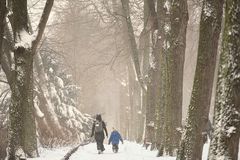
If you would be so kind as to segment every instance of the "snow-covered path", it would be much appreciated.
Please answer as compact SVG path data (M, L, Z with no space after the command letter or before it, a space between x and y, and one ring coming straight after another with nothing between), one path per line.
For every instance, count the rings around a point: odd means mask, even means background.
M156 157L157 151L153 151L145 150L141 145L134 143L126 141L125 142L122 146L122 144L119 145L119 152L117 153L113 153L110 145L105 144L105 149L106 149L103 154L97 154L96 144L92 143L82 147L79 147L77 151L70 157L70 160L175 160L175 158L173 157L162 157L158 158ZM72 147L66 147L62 148L46 149L40 148L40 157L31 159L28 160L61 160L64 156L71 148Z
M151 151L144 149L141 145L131 142L125 141L123 145L121 143L119 146L119 152L117 153L113 153L110 145L105 144L105 149L106 149L103 154L97 154L96 143L92 143L85 146L79 147L77 151L70 157L70 160L174 160L177 158L173 157L156 157L157 151ZM63 148L58 148L48 149L40 148L40 157L31 159L28 160L61 160L72 147L61 147ZM203 153L203 157L202 160L207 160L208 149L209 147L209 143L208 143L204 145Z
M97 154L96 146L97 145L93 143L83 147L80 147L77 152L76 152L71 156L70 160L116 160L175 160L175 158L173 157L168 157L156 158L157 151L150 151L146 150L138 144L133 143L129 142L125 142L125 144L121 145L120 143L119 148L119 152L117 153L113 153L111 147L111 145L105 145L105 149L106 149L103 154Z

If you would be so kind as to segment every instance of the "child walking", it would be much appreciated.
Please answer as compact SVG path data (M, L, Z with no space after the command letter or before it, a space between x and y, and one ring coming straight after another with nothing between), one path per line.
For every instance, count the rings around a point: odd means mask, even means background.
M111 134L109 139L109 143L108 144L112 143L112 149L114 153L117 153L119 148L118 145L120 140L121 141L123 145L123 140L119 132L114 128L113 129L113 130Z

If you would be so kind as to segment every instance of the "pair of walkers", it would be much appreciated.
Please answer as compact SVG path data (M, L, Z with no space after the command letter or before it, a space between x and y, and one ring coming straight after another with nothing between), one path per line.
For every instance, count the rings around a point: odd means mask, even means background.
M92 132L91 137L93 137L94 135L97 145L98 154L101 154L105 149L103 143L103 142L105 138L104 132L104 130L107 138L108 136L108 134L105 122L102 119L101 115L97 113L95 122L93 124L92 128ZM119 148L118 147L119 141L121 141L123 143L121 136L117 130L113 128L113 130L110 136L108 144L112 143L112 148L114 153L117 153Z

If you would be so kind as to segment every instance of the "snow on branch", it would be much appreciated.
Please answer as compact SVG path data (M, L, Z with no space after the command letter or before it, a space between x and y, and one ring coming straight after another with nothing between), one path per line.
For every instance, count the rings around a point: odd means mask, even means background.
M19 47L27 48L31 48L32 46L32 42L34 39L34 35L30 35L25 29L20 30L17 34L16 37L15 49L16 48L21 48Z

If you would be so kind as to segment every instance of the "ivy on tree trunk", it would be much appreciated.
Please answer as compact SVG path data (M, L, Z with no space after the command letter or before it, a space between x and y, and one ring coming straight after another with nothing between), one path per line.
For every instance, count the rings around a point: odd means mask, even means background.
M217 90L215 106L214 115L214 129L213 136L210 147L209 160L215 160L219 159L230 160L238 160L240 157L238 157L239 148L240 126L240 38L239 40L240 32L240 0L227 0L225 7L225 22L224 27L222 47L222 51L220 57L219 71L218 74Z
M201 16L200 27L200 31L198 53L197 62L192 93L185 126L177 156L177 160L202 160L203 138L205 129L208 122L208 117L211 99L216 61L216 57L217 53L219 37L221 29L222 14L223 8L223 0L204 0L203 3Z

